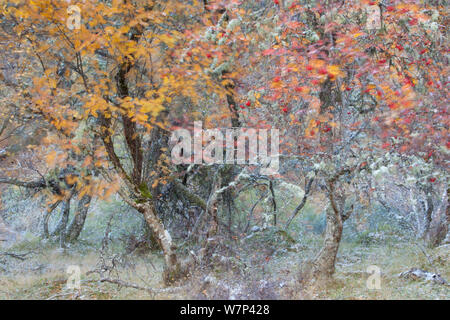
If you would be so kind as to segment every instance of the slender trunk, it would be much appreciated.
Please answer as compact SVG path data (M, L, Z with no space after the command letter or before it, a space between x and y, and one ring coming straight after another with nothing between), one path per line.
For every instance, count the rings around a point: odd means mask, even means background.
M218 206L218 200L216 195L211 203L211 205L208 210L208 214L210 218L209 224L209 228L206 236L204 248L204 254L203 259L205 263L210 263L215 248L217 244L217 240L216 238L218 230L218 218L217 214Z
M295 209L291 216L287 222L285 226L285 230L287 230L289 227L292 221L302 209L305 205L309 195L311 188L311 186L314 180L314 177L311 177L305 184L305 189L303 197L301 202Z
M217 214L219 201L219 194L217 191L221 185L221 174L219 171L216 175L215 181L209 198L206 207L207 219L209 219L209 226L203 248L203 255L202 259L204 263L208 264L211 260L214 250L217 244L217 238L216 238L218 231L219 223Z
M446 227L445 225L447 232L446 230L446 235L443 241L442 240L442 244L450 244L450 212L448 203L447 202L446 209ZM450 197L449 191L450 189L447 189L447 199L450 199L449 197Z
M228 232L230 240L232 239L233 232L232 231L232 196L230 191L228 190L227 190L224 195L224 198L226 202L228 214Z
M273 186L273 182L271 179L269 182L269 187L271 194L272 203L273 209L273 223L276 228L277 225L277 208L275 194Z
M44 216L43 221L43 235L44 239L48 239L49 237L49 232L48 223L50 216L51 213L48 209Z
M62 216L58 225L58 229L55 231L59 232L60 240L60 247L65 249L66 245L66 229L69 217L70 211L70 198L63 203L63 211ZM53 233L57 235L59 233Z
M430 236L431 236L430 232L432 220L432 217L434 209L432 194L430 189L429 188L426 192L426 204L425 217L425 221L423 233L423 238L428 241L430 240Z

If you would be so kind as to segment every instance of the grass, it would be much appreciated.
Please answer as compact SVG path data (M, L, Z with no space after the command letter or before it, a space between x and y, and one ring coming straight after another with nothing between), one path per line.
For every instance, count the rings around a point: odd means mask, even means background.
M36 236L29 234L7 251L21 253L32 252L24 261L0 256L0 299L212 299L216 298L267 299L450 299L449 287L422 281L406 280L398 277L399 273L415 267L438 273L450 282L450 270L449 266L450 246L432 250L412 241L399 242L390 238L372 242L368 234L353 232L347 225L343 232L348 232L340 246L333 282L324 287L302 288L298 280L302 265L315 256L322 246L322 233L325 227L323 205L318 198L317 203L310 201L290 226L289 236L270 228L245 240L229 240L235 252L229 264L216 264L210 271L196 270L185 286L175 293L161 292L153 295L146 291L100 282L97 274L86 275L87 272L97 268L100 260L99 248L109 216L103 212L114 212L109 255L119 257L124 251L123 235L138 234L142 227L142 218L132 212L124 211L116 204L94 203L91 217L87 221L80 240L64 252L58 249L56 243L42 241ZM162 281L163 260L159 253L125 255L109 277L146 287L160 289L164 287ZM67 268L71 265L79 266L81 273L81 289L73 291L65 287L68 277ZM366 283L369 276L366 269L374 264L381 270L381 289L368 289ZM279 221L282 226L299 201L299 197L291 197L291 201L283 202L285 207L280 207ZM255 209L252 222L261 220L270 203ZM246 194L254 202L259 196L255 190ZM209 274L214 280L208 286L205 279ZM354 234L358 237L348 237Z
M0 299L68 299L72 298L83 299L148 299L152 297L144 291L125 288L119 288L115 285L98 282L99 277L95 275L86 276L86 273L98 267L99 255L97 250L82 251L75 249L64 252L58 249L48 247L43 250L37 250L27 259L23 261L8 258L9 272L0 274ZM162 271L162 259L155 254L148 257L132 257L128 263L127 267L120 266L118 270L121 278L126 281L140 283L150 287L159 287L163 285L160 280ZM79 266L81 273L81 289L74 291L65 287L69 276L67 272L69 266Z
M241 246L242 253L237 257L242 263L241 273L232 272L226 268L216 267L211 274L224 286L236 288L243 293L241 297L257 297L257 285L265 281L273 285L273 293L277 299L450 299L449 287L422 281L407 280L397 277L400 272L416 267L439 273L446 279L450 280L450 269L448 265L449 248L428 251L429 259L424 255L418 247L404 243L385 245L364 245L347 242L342 243L338 258L333 282L322 288L301 288L297 281L298 273L303 262L313 257L320 247L320 238L317 237L296 245L295 250L280 250L268 259L264 255L264 251L255 251L255 243ZM0 299L198 299L204 291L204 298L223 297L215 295L214 290L218 291L222 290L219 285L215 288L211 287L208 294L204 289L204 274L199 271L191 279L186 289L173 294L164 293L152 295L145 291L128 288L121 288L114 284L100 283L97 275L85 276L86 272L95 269L98 264L99 254L97 250L73 248L69 251L64 252L46 245L45 250L41 248L24 261L8 260L9 272L0 274ZM111 274L111 278L120 278L121 280L153 288L163 288L161 277L163 262L159 254L150 254L146 256L128 256L125 262L117 267L117 273ZM74 291L66 288L67 268L71 265L81 266L81 289ZM366 283L368 277L367 266L377 265L381 272L381 289L368 289ZM29 243L26 248L31 249Z
M450 299L450 287L423 281L413 281L399 278L397 274L415 267L422 268L429 271L440 273L446 280L450 279L450 270L447 260L431 264L424 255L406 243L384 246L379 245L365 246L356 245L352 243L342 243L336 265L336 270L333 283L324 288L316 289L311 291L305 290L303 298L332 299L392 299ZM272 274L280 274L284 270L295 269L299 266L290 253L282 261L274 260L273 265ZM367 268L374 265L379 266L381 273L381 289L368 289L367 282L369 275ZM435 260L443 254L439 252L430 252ZM311 251L303 255L311 256Z

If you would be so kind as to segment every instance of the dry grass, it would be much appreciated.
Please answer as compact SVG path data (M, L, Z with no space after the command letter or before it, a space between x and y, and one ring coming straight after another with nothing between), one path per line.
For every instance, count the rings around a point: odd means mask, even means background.
M333 282L324 286L301 288L296 282L287 292L293 298L300 299L304 298L309 299L383 299L395 300L400 299L450 299L450 287L423 281L412 281L397 277L399 273L416 267L440 274L446 279L450 281L450 268L448 262L449 248L432 250L427 252L431 261L417 248L408 244L398 244L394 246L378 246L362 247L343 243L339 255ZM283 258L283 261L274 261L272 271L274 275L297 269L298 263L294 261L294 256L290 255ZM367 282L369 275L367 268L374 265L379 266L381 273L381 289L368 289Z
M78 252L64 253L57 249L43 250L39 253L32 255L29 259L22 261L8 261L9 272L0 275L0 299L69 299L73 298L80 299L144 299L155 298L143 291L127 288L120 288L116 285L98 282L99 276L95 274L87 276L86 273L98 267L99 255L97 251L92 251L82 254ZM118 274L112 272L111 277L119 275L121 279L131 282L139 283L149 287L161 287L162 260L154 254L145 258L133 257L127 266L118 266ZM68 276L67 270L68 266L79 266L81 273L81 289L74 291L66 287Z
M441 274L445 279L450 280L450 270L448 262L449 247L433 251L427 250L428 258L415 246L403 244L388 246L361 246L343 243L339 254L334 281L326 286L305 288L298 284L298 275L302 262L314 256L320 244L312 242L309 246L300 246L297 252L286 252L274 255L268 261L261 255L248 255L247 259L239 258L242 265L241 271L232 271L226 266L216 266L207 276L204 271L198 270L191 278L188 285L175 293L152 293L131 288L120 288L116 284L100 283L98 275L92 274L86 277L85 273L98 267L99 254L96 250L62 252L56 249L47 248L31 255L29 259L22 261L8 258L8 272L0 273L0 299L214 299L218 298L289 299L450 299L450 287L421 281L412 281L399 278L398 274L413 267L417 267ZM126 263L119 263L116 269L118 273L111 273L110 277L152 288L163 288L161 277L163 262L156 253L145 256L127 256ZM67 275L66 270L69 265L81 266L81 289L74 291L66 288ZM381 270L381 290L371 290L367 288L366 283L368 277L367 268L371 265L377 265Z

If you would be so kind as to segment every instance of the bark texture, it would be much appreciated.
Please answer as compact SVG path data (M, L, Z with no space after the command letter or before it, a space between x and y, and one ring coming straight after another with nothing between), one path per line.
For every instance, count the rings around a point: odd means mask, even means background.
M176 246L173 242L171 237L168 231L164 227L161 221L157 216L154 208L150 203L146 203L138 206L139 210L143 215L146 221L150 228L153 232L159 245L163 251L164 258L165 262L165 269L163 273L163 279L166 284L170 284L176 281L181 278L184 274L183 270L181 270L181 266L177 259L176 250Z
M78 203L76 212L74 217L69 225L67 230L66 241L71 243L77 240L83 229L88 212L89 208L92 198L90 195L85 195L80 199Z
M347 212L344 211L346 198L345 197L343 187L337 190L336 185L338 183L338 179L343 175L351 172L357 168L353 168L345 168L336 173L334 176L327 181L328 190L328 194L330 205L327 209L326 214L326 228L324 242L322 248L314 259L309 269L305 273L306 280L330 280L335 271L335 267L336 259L342 237L343 225L345 221L349 218L353 210L353 204Z

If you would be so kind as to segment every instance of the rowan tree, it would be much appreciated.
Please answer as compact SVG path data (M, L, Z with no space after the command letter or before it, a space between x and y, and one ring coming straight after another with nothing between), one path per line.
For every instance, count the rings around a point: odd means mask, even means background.
M252 72L245 76L248 85L245 94L256 100L255 107L241 112L248 124L268 123L281 130L285 178L305 182L306 196L293 213L293 218L304 205L314 179L319 180L318 186L328 193L330 205L327 211L327 228L323 247L313 262L312 276L330 276L333 272L344 222L353 210L356 190L365 189L372 194L371 176L379 159L388 153L433 155L432 161L439 166L448 154L448 108L445 102L448 95L446 72L448 68L442 22L445 16L445 7L432 2L368 1L280 1L266 9L265 24L251 33L251 40L259 46L257 58L249 59ZM375 25L368 23L369 11L375 10ZM243 17L252 17L248 11Z

